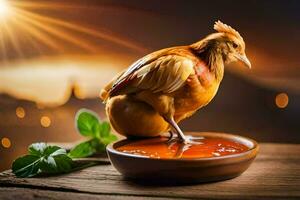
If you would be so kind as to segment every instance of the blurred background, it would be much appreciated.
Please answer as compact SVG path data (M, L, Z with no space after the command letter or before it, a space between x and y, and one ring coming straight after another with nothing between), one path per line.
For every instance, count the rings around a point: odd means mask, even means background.
M248 57L252 63L252 70L233 65L226 67L225 77L217 95L209 105L181 124L185 131L214 131L234 133L250 137L261 142L300 143L300 59L299 55L300 37L300 1L271 1L263 0L234 1L230 0L224 1L192 1L156 0L148 1L130 0L126 1L118 0L31 0L0 0L0 171L8 169L15 158L25 153L29 144L40 141L51 142L74 142L80 139L74 127L74 116L77 110L84 107L95 111L105 120L104 106L98 97L99 91L116 73L125 68L140 57L157 49L173 46L190 44L213 32L213 23L219 19L237 29L246 41Z

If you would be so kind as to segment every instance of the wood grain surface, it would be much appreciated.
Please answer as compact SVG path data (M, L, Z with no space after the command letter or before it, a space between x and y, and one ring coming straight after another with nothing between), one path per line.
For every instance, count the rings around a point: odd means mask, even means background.
M139 199L143 198L147 199L151 198L156 199L171 199L169 198L184 199L261 199L300 199L300 145L262 143L260 147L259 155L249 169L239 177L226 181L192 185L156 185L145 182L136 182L124 179L111 165L99 165L80 171L60 176L39 178L17 178L12 174L10 170L0 173L0 199L75 199Z

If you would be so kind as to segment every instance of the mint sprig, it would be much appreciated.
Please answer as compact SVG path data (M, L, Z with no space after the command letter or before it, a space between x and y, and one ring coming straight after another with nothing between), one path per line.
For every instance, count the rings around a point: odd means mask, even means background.
M99 153L105 152L105 147L110 143L118 139L113 133L112 135L110 125L107 121L101 122L97 114L89 110L85 109L82 109L77 112L75 120L75 124L77 129L80 134L89 138L90 139L75 146L68 154L71 158L78 158L87 157Z
M82 109L77 112L75 119L75 124L79 133L84 136L89 138L88 140L77 145L68 153L63 148L56 146L50 146L45 143L37 143L31 144L28 148L28 154L18 158L12 163L12 172L18 177L32 177L41 174L55 174L66 173L86 167L94 165L96 163L89 163L84 165L77 163L75 158L82 158L105 152L106 145L118 139L115 135L111 133L110 125L107 121L101 122L97 114L87 109Z
M55 174L67 172L71 170L74 164L71 158L67 155L66 150L61 148L57 146L49 146L44 143L35 143L30 145L28 149L28 155L23 156L17 159L13 162L12 169L13 173L18 177L32 177L42 173L47 174Z

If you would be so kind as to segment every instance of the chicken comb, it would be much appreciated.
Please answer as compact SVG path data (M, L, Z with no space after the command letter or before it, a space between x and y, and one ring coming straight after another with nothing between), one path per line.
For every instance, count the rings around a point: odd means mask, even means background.
M237 37L242 39L242 38L238 31L237 31L230 26L221 22L220 20L219 20L215 22L214 26L214 30L215 30L221 33L227 33L235 35Z

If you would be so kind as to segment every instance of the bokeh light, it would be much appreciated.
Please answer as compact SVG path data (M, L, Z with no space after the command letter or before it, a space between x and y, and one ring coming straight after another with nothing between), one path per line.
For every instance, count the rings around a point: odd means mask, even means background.
M1 143L4 148L10 148L11 146L11 142L9 138L4 137L4 138L1 139Z
M25 109L24 108L19 106L19 107L16 108L16 116L19 118L24 118L26 114Z
M40 122L41 126L46 128L50 126L51 124L51 119L47 116L42 116L40 120Z
M280 93L276 95L275 99L275 103L278 108L283 108L287 107L289 100L289 98L287 94L285 93Z

